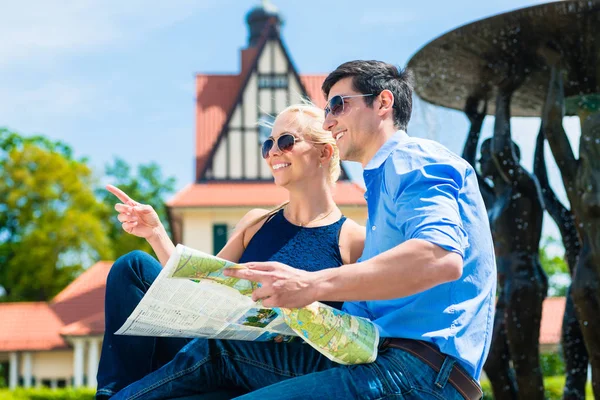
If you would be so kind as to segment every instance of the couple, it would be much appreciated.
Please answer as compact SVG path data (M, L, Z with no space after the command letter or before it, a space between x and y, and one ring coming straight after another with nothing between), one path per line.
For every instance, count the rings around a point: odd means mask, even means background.
M379 61L353 61L340 65L323 83L322 90L328 101L325 112L306 105L290 106L277 117L270 138L263 143L262 154L274 175L275 183L289 189L290 199L285 206L270 212L252 209L240 222L236 230L218 257L242 263L248 268L228 271L228 275L261 283L251 297L269 307L303 307L317 300L342 305L345 312L373 320L382 337L376 362L346 367L335 363L301 341L287 343L117 336L113 335L131 313L175 248L151 207L137 203L116 188L108 188L124 203L115 205L125 231L148 239L161 263L141 252L133 252L116 261L108 277L106 303L106 330L98 376L97 399L163 399L235 389L229 396L250 399L342 398L477 399L482 395L477 381L489 349L493 321L496 275L492 241L485 209L474 170L466 162L435 142L408 137L405 131L412 112L411 74ZM330 188L339 176L339 158L363 163L368 211L367 230L344 217L333 201Z

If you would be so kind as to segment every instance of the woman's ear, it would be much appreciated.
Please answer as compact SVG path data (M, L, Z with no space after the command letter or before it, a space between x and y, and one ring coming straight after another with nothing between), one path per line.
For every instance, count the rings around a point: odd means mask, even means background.
M327 143L322 146L322 148L320 158L320 163L322 164L330 160L334 154L334 150L332 145L328 143Z

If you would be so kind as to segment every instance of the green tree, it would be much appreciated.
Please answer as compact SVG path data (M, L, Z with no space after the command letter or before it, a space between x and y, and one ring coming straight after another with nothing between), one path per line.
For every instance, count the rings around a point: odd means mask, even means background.
M154 162L138 166L136 176L132 173L131 168L125 161L119 158L115 158L112 163L106 166L105 175L108 183L118 187L139 203L151 205L155 209L166 229L170 233L164 200L166 196L174 192L176 182L174 177L163 177L159 166ZM97 196L107 207L109 213L105 215L110 226L108 235L112 245L114 256L118 257L136 249L152 253L152 249L144 239L125 233L121 227L121 223L117 220L114 205L121 201L102 187L97 190Z
M94 261L112 257L106 233L106 224L102 218L107 208L97 200L92 189L94 184L92 172L84 159L75 159L69 146L59 142L54 142L42 136L26 137L0 128L0 285L4 291L0 296L1 301L44 301L50 299L74 279L84 266L88 266Z
M553 245L561 245L561 242L552 237L548 237L544 239L539 251L540 262L544 270L548 276L549 288L549 296L565 296L570 282L570 278L568 265L563 256L556 255L552 256L549 253L549 247Z
M8 386L7 382L8 380L8 363L0 363L0 388L4 388Z

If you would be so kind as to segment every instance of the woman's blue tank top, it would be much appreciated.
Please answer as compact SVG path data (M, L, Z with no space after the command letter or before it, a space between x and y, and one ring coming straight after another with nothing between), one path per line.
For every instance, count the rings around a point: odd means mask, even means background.
M252 238L239 261L241 263L253 261L277 261L296 268L309 271L313 271L342 266L343 262L339 247L339 240L341 228L347 217L343 216L336 222L327 226L315 227L302 227L292 224L283 216L283 208L265 222ZM324 302L335 308L341 309L343 302Z

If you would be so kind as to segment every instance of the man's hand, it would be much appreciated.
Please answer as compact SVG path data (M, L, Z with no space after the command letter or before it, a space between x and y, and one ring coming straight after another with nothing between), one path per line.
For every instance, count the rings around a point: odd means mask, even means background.
M246 268L236 269L232 268L224 270L224 274L227 276L258 282L261 286L253 292L252 297L254 301L262 300L262 304L266 307L300 308L317 301L317 276L315 273L297 269L278 262L253 262L240 265Z

